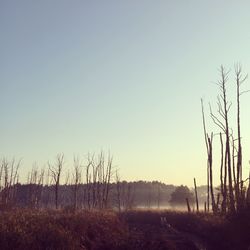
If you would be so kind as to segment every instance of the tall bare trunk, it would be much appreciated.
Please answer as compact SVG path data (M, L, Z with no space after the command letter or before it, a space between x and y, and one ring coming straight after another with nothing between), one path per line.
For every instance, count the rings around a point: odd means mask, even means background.
M206 124L205 119L204 109L203 100L201 99L202 116L203 125L203 129L205 141L207 153L208 155L209 149L207 138ZM209 211L210 197L209 184L210 180L209 173L210 173L209 169L208 158L207 161L207 204L206 202L207 206L207 211Z
M210 185L210 189L212 205L212 209L215 214L217 211L217 209L214 196L213 183L213 168L212 170L213 164L213 152L212 147L213 137L213 133L211 133L211 137L207 136L208 144L208 165L209 169Z
M196 183L196 179L194 177L194 183L195 193L196 205L196 209L198 213L199 211L199 207L198 196Z

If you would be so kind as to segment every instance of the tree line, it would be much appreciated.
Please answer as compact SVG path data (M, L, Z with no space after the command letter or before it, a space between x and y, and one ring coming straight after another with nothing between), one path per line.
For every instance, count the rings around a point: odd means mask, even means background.
M112 157L101 152L97 155L93 154L86 157L84 161L78 157L74 157L71 169L66 170L65 158L63 154L58 154L53 163L49 161L46 168L39 168L35 163L27 177L26 182L21 184L19 180L20 167L21 162L14 159L10 160L4 158L0 159L0 205L2 209L14 207L46 208L95 209L116 209L119 211L137 207L154 208L168 207L171 202L171 195L177 188L173 185L169 185L156 181L149 182L143 181L129 182L121 180L118 170L114 166ZM176 202L181 204L182 200ZM174 200L173 204L177 204Z

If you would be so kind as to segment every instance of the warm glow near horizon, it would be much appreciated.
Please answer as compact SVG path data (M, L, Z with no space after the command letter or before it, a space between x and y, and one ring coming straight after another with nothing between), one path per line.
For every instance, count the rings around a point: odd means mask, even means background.
M214 84L219 78L218 68L222 64L230 70L229 95L235 105L234 82L234 63L241 62L244 74L250 73L250 37L248 33L250 26L249 1L131 1L85 1L47 0L36 2L28 0L20 1L15 0L0 2L0 29L1 33L0 60L0 112L1 116L0 129L0 156L22 158L21 174L24 181L34 162L41 166L53 161L57 153L64 152L66 160L66 169L72 165L74 154L84 158L88 153L110 152L114 157L114 165L119 169L122 180L157 180L169 184L183 184L192 186L194 176L198 185L206 184L206 152L203 133L200 102L200 98L204 98L207 117L207 126L209 131L219 132L209 119L209 101L216 112L216 98L219 92L218 87ZM244 176L248 176L250 153L250 99L248 94L242 96L242 132ZM215 160L214 181L218 184L219 163L217 154ZM250 79L243 86L244 90L250 89ZM215 138L215 149L219 150L219 139ZM232 117L230 126L235 128L236 119Z

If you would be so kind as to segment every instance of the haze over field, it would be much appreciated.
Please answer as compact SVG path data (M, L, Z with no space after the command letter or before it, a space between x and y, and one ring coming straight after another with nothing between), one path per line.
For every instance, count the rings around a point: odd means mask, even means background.
M68 167L72 162L73 155L85 155L89 152L110 151L114 156L114 162L119 168L122 179L131 180L157 180L168 183L192 185L194 175L199 185L206 183L206 157L201 116L200 97L204 98L207 116L208 130L219 131L208 119L208 101L216 109L215 105L218 88L214 83L219 79L218 68L223 63L227 69L232 69L229 94L235 104L233 67L235 62L241 62L244 73L250 73L250 33L250 3L246 1L131 1L86 1L46 0L37 2L25 0L21 1L0 1L0 94L0 111L1 115L0 130L0 156L22 158L22 173L24 178L35 160L40 165L46 164L48 160L52 161L58 152L64 152ZM249 170L250 148L250 110L250 99L248 93L242 99L242 118L243 170L246 176ZM214 165L214 176L218 176L219 166ZM249 80L244 85L244 89L250 89ZM219 184L219 179L215 177L215 184Z

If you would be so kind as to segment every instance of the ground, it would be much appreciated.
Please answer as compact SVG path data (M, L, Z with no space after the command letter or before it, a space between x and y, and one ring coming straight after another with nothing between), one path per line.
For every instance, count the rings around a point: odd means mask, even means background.
M48 211L22 210L18 209L6 212L1 212L0 217L0 249L61 249L110 250L142 250L161 250L165 249L174 250L218 249L239 250L247 249L250 244L250 240L248 236L250 227L250 217L248 212L230 218L200 213L201 214L169 211L140 211L136 210L117 213L110 211L58 211L52 210Z

